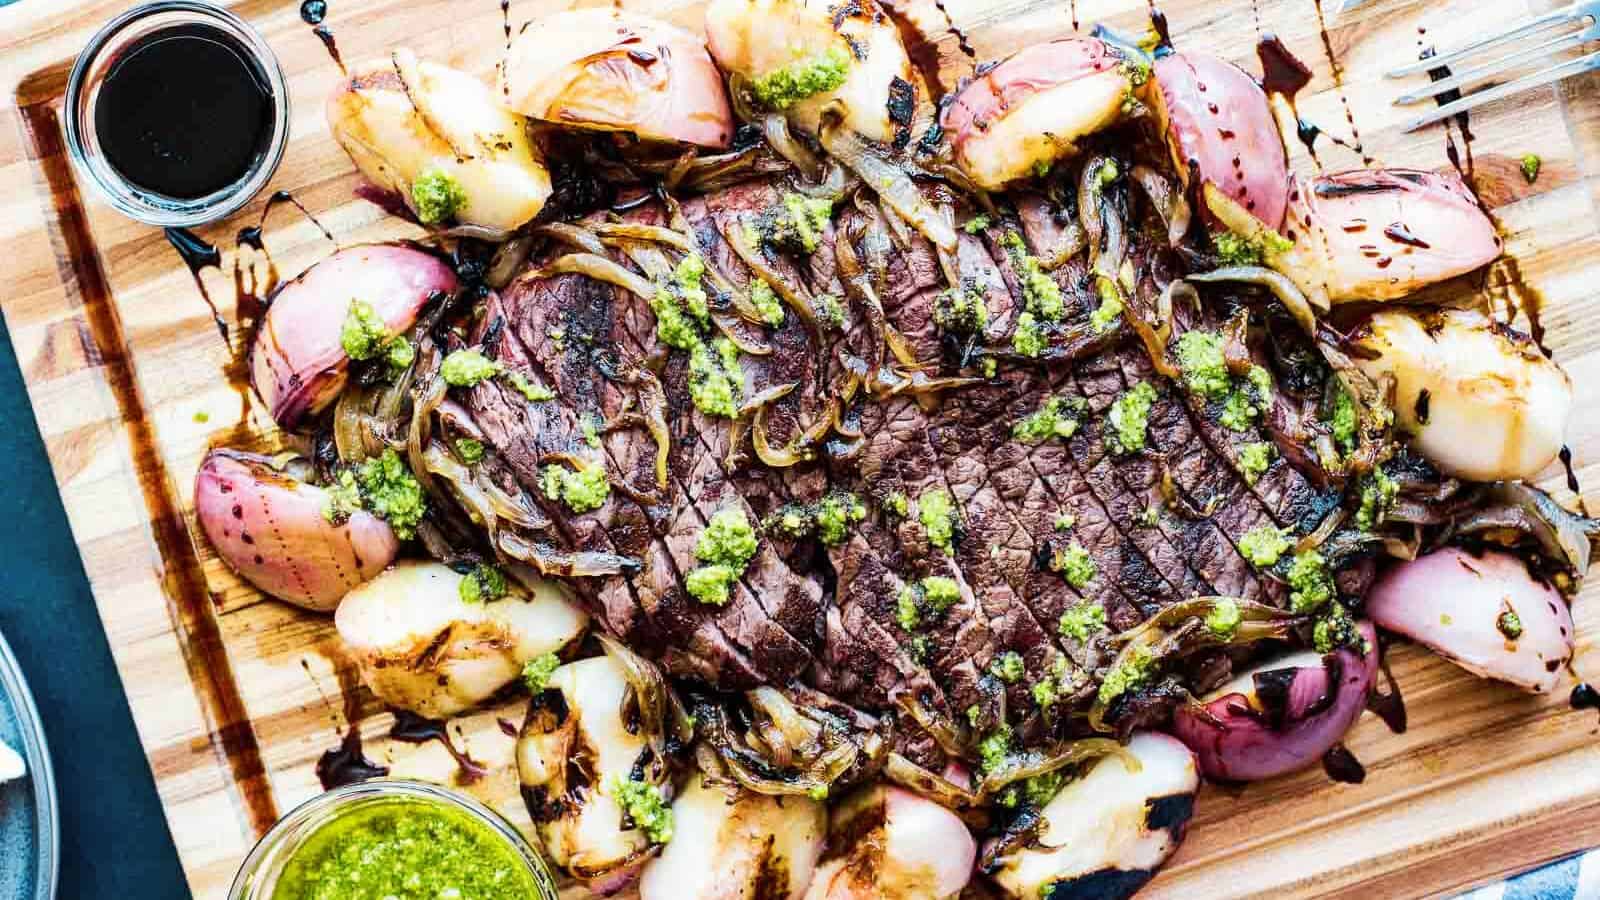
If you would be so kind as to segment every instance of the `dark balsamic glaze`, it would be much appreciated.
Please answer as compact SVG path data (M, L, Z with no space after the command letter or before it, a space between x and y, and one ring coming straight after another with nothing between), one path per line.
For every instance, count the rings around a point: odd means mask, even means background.
M1329 65L1336 91L1338 95L1351 131L1350 148L1361 156L1363 165L1370 166L1376 161L1365 150L1345 88L1343 66L1339 61L1332 44L1323 7L1323 0L1314 0L1314 4L1320 36Z
M1572 689L1569 701L1571 708L1579 711L1589 709L1600 710L1600 692L1586 682L1581 682Z
M956 25L943 0L935 0L935 5L947 25L946 33L956 38L959 51L970 60L976 61L976 51L971 45L965 33Z
M1312 81L1313 74L1309 67L1290 51L1275 34L1268 33L1261 37L1256 48L1263 72L1261 84L1266 93L1283 97L1294 115L1296 123L1296 137L1307 150L1315 165L1321 166L1316 150L1317 139L1326 133L1318 126L1299 117L1296 95ZM1329 133L1328 138L1338 145L1348 147L1349 143Z
M1569 490L1576 494L1581 494L1581 488L1573 466L1573 455L1569 446L1563 445L1559 454L1559 458L1564 468L1566 477L1566 483Z
M337 46L336 40L330 28L324 23L327 13L327 0L304 0L300 7L300 16L303 22L313 27L313 32L322 43L330 56L342 73L349 74Z
M455 761L458 767L458 782L462 784L472 784L487 775L487 769L457 747L449 734L447 724L444 720L429 719L405 710L394 710L394 722L388 737L407 743L420 744L435 740L439 741Z
M240 182L259 164L271 141L276 105L266 74L239 40L213 25L186 24L158 29L138 39L113 62L99 90L94 114L97 139L107 163L131 184L156 194L184 200L200 199Z
M314 769L324 791L388 775L388 768L373 762L365 756L359 727L355 722L347 726L339 747L323 752Z
M1387 226L1384 231L1385 236L1399 243L1420 249L1428 249L1431 245L1415 236L1404 223L1396 222Z
M1157 42L1154 51L1154 55L1159 58L1170 54L1173 50L1173 44L1170 31L1170 25L1167 15L1158 8L1152 8L1150 12L1151 25L1157 36Z
M1336 744L1327 751L1322 758L1323 767L1330 778L1341 783L1360 784L1366 779L1366 769L1354 755L1342 744Z
M1080 29L1080 21L1077 8L1077 0L1070 0L1069 9L1072 27L1075 32Z
M500 7L502 14L504 34L507 50L509 50L512 42L512 31L509 12L510 10L510 0L500 0Z
M205 268L221 268L221 254L216 246L204 240L187 228L168 227L163 230L166 238L178 253L191 274L194 282L208 308L212 319L225 343L229 341L230 329L204 284L201 273Z
M129 438L129 447L156 546L155 561L188 674L202 707L210 745L222 765L255 837L261 837L280 817L254 731L221 636L216 607L173 485L178 483L168 468L127 350L127 337L87 225L88 221L63 142L61 125L52 101L56 96L25 79L16 91L19 98L41 97L20 105L19 112L30 160L35 161L51 196L63 251L60 257L73 270L69 288L81 308L103 374Z
M936 102L946 95L949 88L943 83L937 45L927 37L909 17L905 15L892 3L884 2L881 7L895 25L913 66L917 71L930 95L930 99ZM961 43L966 44L964 36Z
M1380 654L1380 671L1386 684L1386 690L1380 692L1375 681L1368 693L1366 700L1366 709L1379 717L1394 734L1404 734L1408 726L1407 712L1398 682L1390 669L1386 654Z

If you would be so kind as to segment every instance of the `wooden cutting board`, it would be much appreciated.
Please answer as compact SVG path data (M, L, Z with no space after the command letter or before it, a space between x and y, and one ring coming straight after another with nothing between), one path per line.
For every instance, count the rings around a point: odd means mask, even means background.
M453 772L440 745L398 746L381 737L389 723L341 653L330 621L263 598L225 569L192 527L192 473L209 445L274 446L270 419L223 375L234 351L220 339L191 276L158 231L124 219L79 186L61 150L60 102L72 58L97 26L130 3L25 0L0 11L0 299L58 483L191 886L199 898L222 898L243 855L277 816L318 792L313 764L353 719L368 736L368 754L407 774ZM1318 770L1240 789L1205 789L1187 841L1147 896L1419 896L1454 891L1600 842L1600 721L1567 708L1566 695L1531 697L1475 679L1416 648L1398 647L1390 656L1410 712L1410 731L1396 736L1368 715L1347 741L1369 771L1364 785L1333 784ZM1528 298L1541 298L1548 341L1580 387L1570 440L1581 480L1600 484L1600 345L1600 242L1595 215L1600 186L1600 80L1592 78L1523 95L1473 114L1471 151L1478 184L1502 221ZM1446 167L1446 129L1400 134L1406 112L1388 105L1400 88L1378 74L1434 43L1446 47L1553 4L1540 0L1374 0L1321 31L1315 0L1174 0L1166 6L1179 47L1228 56L1252 70L1257 31L1274 31L1316 71L1300 111L1341 138L1358 136L1367 154L1389 165ZM408 227L352 196L357 174L328 135L321 103L340 73L290 0L244 0L230 5L261 30L282 59L293 99L292 144L271 188L290 190L342 244L405 235ZM328 18L346 59L357 60L406 44L423 56L487 74L502 48L502 15L496 0L332 0ZM1137 32L1146 6L1133 0L947 0L948 12L983 60L1099 21ZM521 721L516 704L466 720L455 740L492 771L472 789L525 823L507 765L510 743L495 720ZM265 245L279 270L290 276L334 249L317 227L283 203L265 221ZM259 272L263 259L235 249L234 234L262 217L265 195L232 219L200 231L226 250L222 269L201 276L232 322L235 271ZM1600 679L1600 578L1575 605L1581 635L1577 670ZM971 67L932 5L911 13L936 41L949 83ZM626 0L629 6L698 29L699 3ZM512 0L513 23L559 7L550 0ZM1515 170L1525 152L1541 154L1545 172L1530 187ZM1322 142L1322 161L1333 169L1359 165L1359 156ZM1560 473L1552 467L1543 484L1568 499ZM1515 280L1512 265L1497 265L1490 283Z

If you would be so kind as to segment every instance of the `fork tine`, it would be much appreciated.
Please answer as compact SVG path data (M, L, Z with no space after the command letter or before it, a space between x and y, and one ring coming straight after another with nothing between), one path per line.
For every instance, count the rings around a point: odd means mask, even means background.
M1490 63L1457 73L1450 77L1429 84L1395 99L1395 105L1411 105L1467 85L1483 81L1521 65L1536 58L1564 50L1600 36L1600 28L1591 28L1563 36L1496 60Z
M1576 3L1563 9L1555 11L1504 33L1479 40L1445 54L1432 56L1394 69L1386 73L1387 77L1396 78L1421 72L1457 62L1469 55L1541 32L1561 24L1572 22L1584 18Z
M1589 71L1600 69L1600 50L1592 53L1546 69L1534 74L1485 90L1469 94L1458 100L1445 104L1430 112L1407 123L1402 130L1410 132L1448 117L1515 94Z

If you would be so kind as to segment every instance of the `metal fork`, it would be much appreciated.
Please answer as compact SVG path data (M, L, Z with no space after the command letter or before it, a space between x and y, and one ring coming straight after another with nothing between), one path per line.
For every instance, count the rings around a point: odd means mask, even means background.
M1530 47L1456 73L1395 99L1396 106L1416 104L1463 87L1484 82L1524 64L1600 39L1600 0L1584 0L1541 16L1498 35L1479 40L1448 53L1428 57L1385 73L1392 79L1483 58L1486 53L1507 44L1549 34L1563 27L1580 26ZM1464 95L1408 122L1402 130L1409 132L1456 114L1537 87L1600 68L1600 50L1548 67L1529 75Z

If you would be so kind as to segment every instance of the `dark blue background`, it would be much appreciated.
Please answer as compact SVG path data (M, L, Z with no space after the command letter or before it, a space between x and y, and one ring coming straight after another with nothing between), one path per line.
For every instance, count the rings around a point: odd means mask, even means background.
M7 329L0 320L0 468L5 469L5 484L0 489L0 626L19 659L39 707L53 759L60 802L61 858L60 899L164 900L189 896L155 787L55 485L23 384Z

